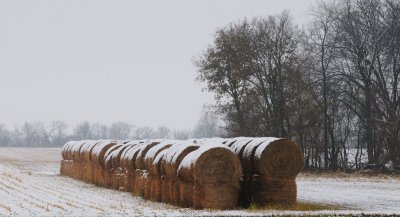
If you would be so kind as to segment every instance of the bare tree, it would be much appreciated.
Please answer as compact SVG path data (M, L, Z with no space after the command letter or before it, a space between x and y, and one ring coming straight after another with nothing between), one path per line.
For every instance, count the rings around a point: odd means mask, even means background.
M110 138L124 140L130 138L131 131L132 127L133 126L129 124L124 122L114 122L116 123L112 123L108 130L109 131L108 136Z
M200 117L193 131L193 136L197 138L208 138L220 136L219 129L218 121L219 119L218 115L211 109L205 106L204 106L201 113Z
M9 146L11 142L11 137L10 133L5 126L6 125L0 124L0 147L2 147Z
M171 138L171 129L165 126L160 126L157 130L156 135L157 133L157 138L165 139L170 138Z
M51 122L47 133L49 138L50 144L54 146L61 146L67 142L68 140L67 134L66 132L68 128L68 125L63 121L55 121Z
M140 127L135 129L133 137L135 139L150 139L155 138L156 134L152 128L150 127Z

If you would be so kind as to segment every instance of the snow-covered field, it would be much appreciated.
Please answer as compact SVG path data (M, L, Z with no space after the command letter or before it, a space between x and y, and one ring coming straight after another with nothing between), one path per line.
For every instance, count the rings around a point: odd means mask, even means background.
M347 176L342 177L334 176L321 176L305 174L300 175L297 180L298 186L298 202L326 204L341 207L341 210L303 211L251 211L242 209L225 211L195 210L175 207L167 204L153 202L145 200L127 193L101 188L65 177L59 176L59 162L61 158L60 149L28 148L0 148L0 216L125 216L204 216L211 215L216 216L220 215L227 216L233 215L238 216L254 216L277 215L344 214L378 213L387 214L400 214L400 178L394 177L375 177L371 178Z

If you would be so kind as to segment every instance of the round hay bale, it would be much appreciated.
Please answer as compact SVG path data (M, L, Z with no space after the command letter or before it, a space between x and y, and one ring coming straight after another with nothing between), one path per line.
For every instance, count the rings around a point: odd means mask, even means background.
M159 168L160 158L157 158L157 157L161 152L164 153L168 151L163 151L169 148L174 144L177 142L173 140L165 140L167 141L163 141L156 145L150 148L147 152L144 158L144 165L146 170L150 172L151 175L158 176L159 174Z
M135 179L135 172L130 169L128 163L129 165L129 159L128 161L130 151L135 147L138 145L138 141L131 141L126 144L127 146L121 153L120 157L119 158L119 165L121 168L123 174L122 181L122 186L124 190L129 192L133 192L134 185Z
M180 181L179 184L179 205L184 208L191 207L193 203L193 189L189 189L194 187L192 186L195 186L191 183Z
M170 196L169 183L169 179L165 179L167 178L164 176L162 176L161 179L161 202L165 203L169 203L170 201Z
M130 147L130 145L128 144L119 143L114 150L113 150L108 154L105 155L106 160L105 161L105 168L106 170L111 172L111 187L115 189L122 190L126 190L127 188L126 182L127 183L128 182L126 174L124 169L120 167L121 157L122 154L126 148Z
M95 144L91 150L90 153L91 158L90 156L91 161L100 164L98 165L103 165L104 163L104 156L108 150L109 149L118 143L118 141L106 140Z
M145 169L145 164L144 159L148 151L152 148L160 143L160 141L149 141L145 143L146 145L141 149L139 151L136 156L135 163L135 168L138 169Z
M208 182L212 180L223 182L227 181L235 183L231 183L235 185L240 185L234 181L239 181L242 174L242 168L240 164L239 158L233 153L229 149L222 145L204 144L194 151L185 156L179 165L178 170L179 177L186 181L191 182L195 182L199 183Z
M177 177L178 171L179 166L184 158L190 153L198 149L199 149L199 145L193 145L189 143L178 143L178 144L174 146L167 150L169 150L164 156L164 157L161 162L160 168L162 175L164 175L168 178L173 178Z
M279 178L267 176L260 176L256 175L253 176L251 193L253 201L257 205L261 207L271 204L277 204L285 206L291 206L295 205L296 201L297 191L296 185L295 178Z
M130 142L128 143L127 144L127 148L121 153L120 162L120 166L125 170L127 170L129 168L128 164L130 153L134 147L135 147L140 143L136 142Z
M301 170L304 166L304 162L302 153L301 149L298 144L290 140L286 139L280 139L276 140L270 140L264 142L255 149L251 154L253 162L254 168L254 172L258 174L263 175L277 177L296 177Z
M62 154L62 158L65 160L69 160L71 159L68 159L67 152L69 150L69 146L76 141L69 141L67 142L63 145L61 153Z
M170 187L170 203L174 205L180 205L180 184L181 180L178 178L170 178L170 183L169 181Z
M118 155L118 154L121 149L119 148L123 147L123 144L121 143L116 143L115 145L108 149L104 155L103 165L101 165L102 167L108 171L111 171L116 168L113 168L112 165L112 157Z
M212 143L201 145L197 150L190 153L183 159L178 168L178 174L184 181L194 183L193 204L194 208L230 209L236 207L238 203L238 198L240 187L240 179L242 175L242 168L238 157L224 145L215 145ZM215 188L214 191L208 189L212 187Z
M90 161L90 152L93 147L98 143L102 141L92 140L90 140L84 143L80 149L80 157L81 159L86 161Z
M93 178L93 183L97 185L109 187L108 185L110 182L110 174L106 171L104 169L101 165L104 165L104 155L106 154L107 150L114 146L117 142L118 141L106 140L101 140L101 141L97 143L91 148L90 153L90 162L94 165Z
M116 168L121 167L121 157L124 152L127 148L131 147L131 145L127 144L122 145L118 150L117 150L113 152L110 158L111 158L111 167Z
M140 144L131 150L129 158L128 157L129 161L127 162L128 164L128 168L133 171L140 168L137 168L135 163L139 155L144 148L146 148L148 144Z
M148 193L147 188L147 182L149 173L145 170L139 170L139 169L135 171L135 181L134 194L145 197Z

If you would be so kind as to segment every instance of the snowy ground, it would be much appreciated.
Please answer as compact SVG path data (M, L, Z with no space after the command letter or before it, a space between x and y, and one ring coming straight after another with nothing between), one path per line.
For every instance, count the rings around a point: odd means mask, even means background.
M68 178L59 176L60 149L24 148L0 148L0 216L122 216L131 215L142 216L158 216L162 215L175 216L194 216L221 215L228 216L232 215L239 216L292 215L327 214L356 214L367 213L400 214L400 178L392 177L379 177L367 178L360 176L321 176L305 174L299 176L297 180L298 188L298 201L303 202L336 205L344 208L340 210L328 210L308 212L292 211L251 211L245 210L217 211L184 209L165 204L152 202L134 196L128 193L105 189Z

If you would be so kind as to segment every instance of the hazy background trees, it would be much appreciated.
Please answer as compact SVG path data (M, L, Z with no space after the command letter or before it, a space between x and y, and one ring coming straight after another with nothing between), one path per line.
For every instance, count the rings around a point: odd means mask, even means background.
M400 18L400 2L395 0L353 0L335 1L318 1L311 11L311 20L303 29L296 25L287 11L272 16L249 19L234 22L216 31L214 41L204 53L194 62L198 69L198 80L207 84L207 90L214 93L218 110L223 115L228 136L268 136L287 137L295 140L302 146L307 168L344 169L350 167L348 157L355 158L350 162L356 162L355 168L362 167L360 159L364 147L367 154L369 167L379 167L391 161L396 166L400 166L400 120L399 98Z
M107 125L85 121L70 127L66 122L58 120L49 123L37 122L27 122L20 126L17 126L11 129L7 128L4 124L0 124L0 147L60 147L70 140L110 139L122 140L137 139L179 139L183 140L191 138L218 137L224 136L224 131L223 124L212 106L205 106L202 111L200 116L194 128L190 130L178 129L173 129L166 126L161 126L157 128L147 127L136 127L130 123L122 122L115 122Z

